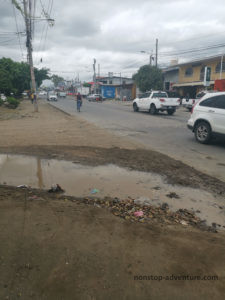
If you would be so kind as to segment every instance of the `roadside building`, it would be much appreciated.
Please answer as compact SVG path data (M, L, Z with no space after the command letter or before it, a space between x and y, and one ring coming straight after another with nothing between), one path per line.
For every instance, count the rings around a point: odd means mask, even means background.
M205 58L188 62L175 65L170 68L163 70L164 76L164 84L166 91L168 87L178 91L180 95L185 97L187 95L194 98L198 92L207 88L210 89L214 89L215 81L221 79L225 79L225 58L223 62L223 56L213 56L211 57ZM210 81L208 87L205 86L204 81L205 67L209 67L211 71ZM176 83L176 74L178 68L178 80Z
M167 68L162 70L163 74L164 82L164 90L167 92L172 92L170 91L174 90L174 85L178 83L179 79L179 67L177 66L171 66Z
M96 89L96 93L100 94L105 98L110 99L114 99L114 98L122 100L123 99L129 100L133 100L136 96L136 87L134 83L132 78L130 78L119 76L115 76L114 77L112 73L109 73L109 76L103 77L97 77L96 80L96 88L94 82L89 82L91 86L91 91L93 94Z

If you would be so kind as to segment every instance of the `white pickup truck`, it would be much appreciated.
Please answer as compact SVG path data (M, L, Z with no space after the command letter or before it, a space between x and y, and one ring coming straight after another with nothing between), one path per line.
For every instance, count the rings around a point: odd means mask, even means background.
M182 100L182 106L186 108L187 108L190 112L195 104L196 103L204 96L208 93L213 93L216 91L209 91L205 90L207 91L202 91L197 94L196 97L197 98L188 98L190 97L184 98Z
M160 111L167 111L168 115L173 115L177 108L179 107L180 103L180 99L178 98L168 98L168 96L166 92L160 91L150 91L152 92L147 92L143 94L139 95L139 97L133 100L133 108L135 112L142 111L149 111L152 115L156 114Z

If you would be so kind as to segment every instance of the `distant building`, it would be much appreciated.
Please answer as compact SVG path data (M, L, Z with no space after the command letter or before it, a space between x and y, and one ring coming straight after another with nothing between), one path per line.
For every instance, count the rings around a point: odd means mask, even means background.
M225 79L225 59L223 59L223 56L213 56L211 57L203 58L201 59L175 65L172 66L163 70L164 78L164 86L165 90L177 90L181 96L186 96L188 93L190 97L195 97L198 92L206 88L204 84L205 67L210 67L211 73L208 89L214 89L214 85L216 80L221 79Z
M118 85L133 84L133 79L131 78L116 76L111 76L113 77L108 76L106 77L97 77L97 81L103 83L101 84L112 85Z
M123 77L117 76L115 76L111 75L113 76L101 77L97 77L96 80L96 87L94 86L94 82L89 82L90 85L91 83L91 91L93 94L96 89L96 93L100 94L105 98L112 99L116 98L121 100L125 98L127 99L125 100L131 100L135 98L136 94L136 87L132 78Z
M179 67L172 66L165 69L163 70L164 86L164 90L168 92L173 90L174 86L174 84L177 84L179 80Z

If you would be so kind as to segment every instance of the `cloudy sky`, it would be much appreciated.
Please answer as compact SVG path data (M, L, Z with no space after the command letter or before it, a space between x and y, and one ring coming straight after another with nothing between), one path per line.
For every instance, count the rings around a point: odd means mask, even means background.
M148 63L150 54L155 55L155 42L157 37L159 41L159 65L163 67L169 64L171 60L176 59L180 62L197 58L220 54L225 52L225 5L224 0L185 0L63 0L32 0L36 7L32 9L34 17L34 35L33 39L34 59L35 66L39 68L44 67L48 68L54 73L68 79L77 77L79 72L80 80L91 80L93 75L93 61L95 57L100 67L100 74L105 76L109 72L114 72L115 75L130 76L137 71L140 66ZM0 0L0 57L9 57L18 61L26 61L25 34L16 35L15 32L25 32L24 21L19 11L13 8L10 0ZM54 27L50 27L44 19L43 8L55 21ZM17 1L22 7L22 0Z

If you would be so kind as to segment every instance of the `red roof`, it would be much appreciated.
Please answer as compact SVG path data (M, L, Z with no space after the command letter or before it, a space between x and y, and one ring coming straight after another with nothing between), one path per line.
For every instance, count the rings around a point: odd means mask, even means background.
M87 82L88 84L92 85L96 84L94 82ZM102 84L102 82L96 82L97 85L98 84Z

